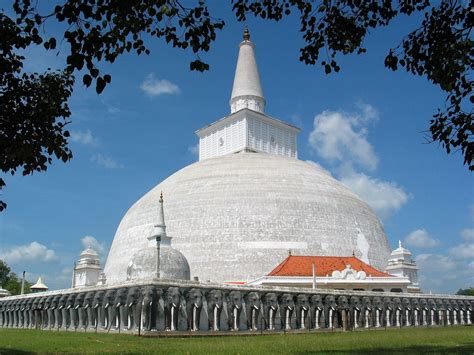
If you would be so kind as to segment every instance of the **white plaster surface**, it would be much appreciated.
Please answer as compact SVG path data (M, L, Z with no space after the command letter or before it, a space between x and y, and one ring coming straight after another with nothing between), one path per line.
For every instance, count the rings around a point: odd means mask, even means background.
M364 261L366 263L370 263L369 260L369 250L370 246L365 236L360 229L360 228L357 227L356 229L358 233L357 234L357 247L359 251L361 254L360 259Z
M248 108L255 111L264 112L265 105L265 101L261 85L254 51L255 45L250 41L244 41L240 45L239 54L235 74L231 98L231 113L235 112L243 108Z
M290 246L294 255L309 255L350 256L353 252L367 254L369 264L384 271L390 251L381 223L370 207L347 188L315 165L295 159L270 154L241 152L201 161L183 168L162 182L137 201L124 216L117 230L105 267L108 285L127 280L127 264L134 254L147 247L147 239L156 223L159 195L163 190L168 235L173 237L173 246L184 254L190 265L191 277L198 276L200 280L223 281L248 281L256 279L268 273L288 255L286 246ZM271 241L283 248L249 248L248 246L268 246ZM361 232L368 244L358 242L358 236Z

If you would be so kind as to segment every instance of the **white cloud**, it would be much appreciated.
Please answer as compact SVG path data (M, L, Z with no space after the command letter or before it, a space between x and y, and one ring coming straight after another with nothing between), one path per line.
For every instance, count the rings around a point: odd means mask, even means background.
M107 113L111 114L114 115L112 114L117 114L123 111L119 108L114 106L107 106Z
M314 120L314 128L309 137L309 143L316 153L326 160L332 163L350 163L371 170L375 170L378 164L378 159L373 147L367 140L368 131L365 125L376 117L375 110L372 106L365 104L362 110L362 115L356 114L351 114L340 111L324 111L316 116Z
M81 238L81 242L84 248L91 248L98 252L100 254L104 253L106 249L105 245L97 240L95 237L88 235Z
M361 102L357 102L356 105L362 112L362 115L358 115L360 121L361 120L365 122L368 122L372 120L380 118L379 117L379 113L377 109L371 105L366 103Z
M91 161L96 163L99 165L104 167L108 169L120 169L124 167L124 166L113 159L107 156L100 154L96 154L91 157Z
M456 258L463 259L474 259L474 243L463 243L451 248L450 247L449 254Z
M457 265L455 261L444 255L438 254L419 254L415 259L418 267L423 271L441 272L443 273L452 271L457 269Z
M442 254L420 254L415 258L418 268L419 266L419 277L420 285L423 291L426 292L432 291L436 293L454 293L460 288L466 288L474 282L474 274L472 271L474 267L474 262L470 262L462 259L455 259Z
M188 147L188 152L192 154L192 155L199 156L199 143L196 144Z
M24 245L13 247L9 249L5 252L0 254L0 259L4 260L8 263L29 262L48 262L57 260L58 258L54 250L50 249L43 245L35 241L27 245Z
M428 232L424 229L420 229L413 231L407 235L409 236L405 237L405 241L408 245L420 248L432 248L437 246L441 243L436 239L430 236Z
M346 176L341 176L341 181L373 208L381 218L386 218L388 217L398 210L409 200L410 196L403 188L398 186L395 182L391 182L383 181L373 178L362 173L351 173Z
M355 105L358 109L359 113L349 113L342 111L324 111L316 116L314 120L314 128L309 137L309 143L312 149L321 157L332 165L332 172L348 187L371 206L382 219L387 218L402 207L412 196L395 182L381 180L357 171L356 168L373 171L377 168L379 159L373 147L368 140L368 125L378 119L379 114L376 108L369 104L359 102Z
M90 130L83 131L79 131L71 130L70 133L70 140L73 142L79 143L85 145L89 145L94 146L98 144L98 140L92 134Z
M140 86L140 89L150 96L157 96L165 94L177 94L181 92L178 86L165 79L161 79L155 78L154 73L150 73L145 79Z
M462 230L461 230L460 234L462 238L466 240L467 241L474 241L474 230L472 227L471 229L467 228Z

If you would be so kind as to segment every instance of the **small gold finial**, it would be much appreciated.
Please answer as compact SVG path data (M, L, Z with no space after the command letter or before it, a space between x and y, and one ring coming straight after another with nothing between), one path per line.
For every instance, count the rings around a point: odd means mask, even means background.
M243 37L244 41L250 41L250 35L247 25L244 30Z
M162 203L163 201L163 192L160 193L160 198L159 202Z

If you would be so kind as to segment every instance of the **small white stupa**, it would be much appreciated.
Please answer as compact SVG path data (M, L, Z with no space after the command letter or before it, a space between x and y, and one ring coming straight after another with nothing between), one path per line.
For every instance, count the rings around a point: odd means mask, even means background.
M418 282L418 274L417 276L418 268L415 262L412 258L412 253L407 249L403 247L401 242L399 239L399 247L392 251L385 271L395 276L406 277L410 280L411 284L407 288L408 292L418 293L421 292Z
M0 298L7 297L11 295L11 294L8 290L4 289L3 288L0 284Z
M45 284L44 283L41 276L40 276L37 281L34 285L30 287L30 289L32 293L43 292L48 290L48 286Z
M157 279L173 279L190 280L190 268L186 258L179 250L172 248L172 238L167 235L164 213L163 202L163 195L161 192L158 207L158 211L157 222L154 226L151 235L147 237L148 241L147 246L134 254L130 260L127 269L127 280L148 279L152 278Z
M98 284L100 274L101 274L100 260L97 252L91 248L86 248L80 255L80 257L74 268L73 281L73 287L79 287L94 286Z

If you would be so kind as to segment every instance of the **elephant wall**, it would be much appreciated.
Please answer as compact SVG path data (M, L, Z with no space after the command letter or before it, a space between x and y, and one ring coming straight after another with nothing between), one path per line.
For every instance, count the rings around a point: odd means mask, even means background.
M0 327L21 328L61 329L65 330L78 329L89 331L119 331L123 332L150 331L188 331L192 332L219 331L289 331L299 329L360 329L385 327L473 325L474 297L447 295L433 295L398 293L385 293L358 291L342 291L318 289L303 289L279 287L252 287L170 280L150 280L138 283L126 283L118 287L105 286L63 290L9 297L0 299Z

